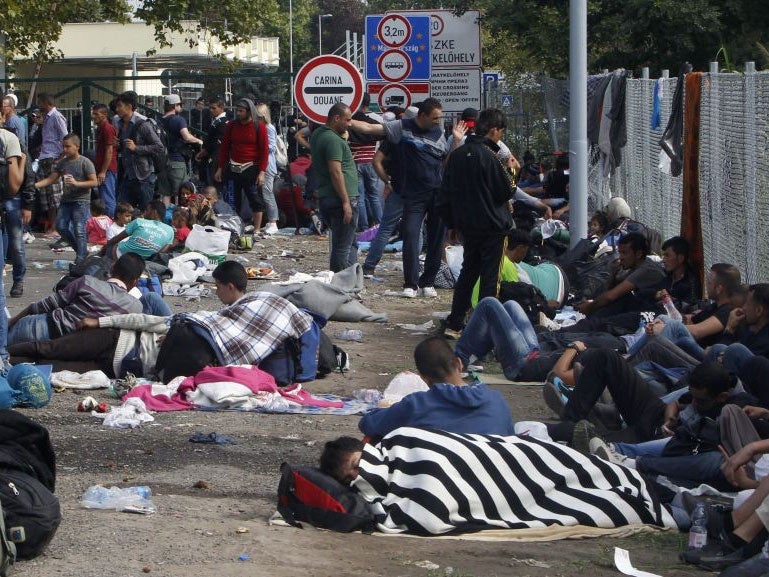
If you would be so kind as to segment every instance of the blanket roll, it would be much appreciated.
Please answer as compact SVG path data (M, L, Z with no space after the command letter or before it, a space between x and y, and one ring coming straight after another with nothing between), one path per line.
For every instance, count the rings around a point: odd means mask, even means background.
M395 430L376 445L366 445L359 467L360 475L352 485L372 507L377 516L378 530L389 533L441 534L495 528L541 528L553 525L569 526L582 525L605 528L645 523L675 529L674 519L637 472L578 452L567 447L526 437L460 434L404 427Z

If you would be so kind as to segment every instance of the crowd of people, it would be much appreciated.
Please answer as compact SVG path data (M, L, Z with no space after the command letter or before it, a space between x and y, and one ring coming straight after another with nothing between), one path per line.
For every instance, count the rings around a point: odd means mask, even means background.
M449 447L463 435L473 435L471 453L500 441L506 467L522 467L521 478L531 473L516 451L542 459L559 479L555 462L611 484L618 493L636 491L645 505L622 519L688 529L693 500L677 489L707 484L721 491L752 490L754 495L733 511L711 510L710 547L683 554L686 561L717 570L746 561L762 548L769 523L768 485L757 476L756 458L769 450L769 397L763 379L769 364L769 283L743 285L739 269L728 263L712 263L702 284L686 238L661 239L650 227L634 221L628 205L618 198L591 218L589 237L571 249L556 237L569 226L568 158L558 154L552 166L542 166L527 152L520 163L503 142L507 119L499 109L465 110L455 124L445 128L441 102L430 97L414 108L371 115L367 101L355 112L341 102L330 107L326 124L300 127L291 134L304 152L289 159L290 185L310 190L318 208L300 214L330 234L329 268L336 273L359 263L357 236L362 228L379 225L362 268L365 276L373 277L386 242L397 232L403 241L403 298L436 298L436 279L450 245L462 245L463 263L455 282L451 310L435 334L415 347L414 364L429 389L362 417L359 428L366 441L344 438L328 444L321 459L322 471L380 504L384 485L378 468L383 452L419 451L420 466L433 467L424 445L441 443L417 431L443 431ZM213 364L260 363L290 338L300 338L314 326L312 317L283 298L263 292L248 293L246 269L235 261L222 262L212 273L223 308L217 312L174 315L160 296L134 290L147 259L182 246L194 222L211 223L215 216L248 214L255 235L276 233L279 214L274 189L278 173L278 135L267 106L243 98L235 103L234 118L228 121L221 99L210 99L205 138L195 136L182 116L178 95L166 95L163 116L154 120L137 112L137 95L125 92L108 104L93 104L97 144L93 161L81 153L79 135L69 132L50 95L38 95L42 140L35 156L28 152L26 127L15 118L13 98L4 97L0 144L5 162L7 253L14 265L12 297L23 295L23 234L33 212L75 252L75 264L85 261L87 242L100 243L111 268L103 280L87 274L0 323L0 355L4 360L46 360L82 365L86 360L116 377L130 364L165 382ZM479 381L466 385L466 373L494 355L507 379L543 382L543 400L559 419L546 425L547 441L515 440L513 412L500 394ZM430 520L408 517L401 502L399 512L380 510L382 528L429 531ZM544 523L543 517L506 513L502 508L484 517L489 525L515 527ZM549 512L547 519L610 526L601 516ZM577 265L604 262L597 291L588 291L590 273ZM567 304L576 322L557 324L550 317ZM577 494L587 491L584 476L564 481ZM447 523L451 515L436 525L443 532L466 525ZM531 496L530 510L551 505ZM611 495L601 495L607 507L620 507ZM191 159L201 162L199 173L191 176ZM417 491L399 499L423 500ZM415 436L414 448L402 439ZM659 505L653 519L645 514Z

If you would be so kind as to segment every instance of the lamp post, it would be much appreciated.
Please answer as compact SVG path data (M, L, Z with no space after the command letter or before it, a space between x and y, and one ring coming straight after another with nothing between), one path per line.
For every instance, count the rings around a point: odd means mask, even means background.
M294 94L294 79L293 56L293 11L292 0L289 0L289 38L290 50L289 56L290 72L290 89L291 109L291 113L293 116L295 103Z
M319 55L323 54L322 45L322 20L326 18L330 18L334 15L330 14L318 14L318 21L319 43Z

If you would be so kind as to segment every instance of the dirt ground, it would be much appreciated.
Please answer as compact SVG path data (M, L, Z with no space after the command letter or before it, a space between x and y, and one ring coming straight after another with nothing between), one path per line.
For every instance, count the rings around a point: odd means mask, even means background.
M255 576L445 576L568 576L584 572L597 576L618 574L612 563L614 546L628 549L635 567L667 576L699 574L676 560L686 536L667 532L624 539L599 539L545 543L491 543L353 534L270 526L267 519L274 513L280 463L315 464L323 443L342 434L356 435L358 417L284 415L226 412L184 412L157 414L155 422L134 430L105 430L98 419L75 410L82 394L58 393L47 408L23 411L49 428L58 458L57 495L61 501L63 522L44 556L15 564L11 576L103 577L144 575L218 577ZM377 273L385 282L369 284L363 300L372 310L388 312L389 323L352 325L330 322L327 332L331 335L344 328L360 328L365 335L362 343L338 342L350 355L353 371L309 384L308 390L345 395L359 388L383 388L397 372L413 368L411 351L421 337L394 326L398 323L425 323L435 311L448 311L452 292L439 290L438 300L409 300L382 296L385 290L400 288L399 256L387 256ZM246 257L252 265L268 259L285 279L289 271L313 272L327 267L327 244L313 236L263 240ZM93 484L150 486L159 512L148 516L83 509L78 502L86 488ZM11 314L47 294L62 272L53 268L53 260L63 257L48 250L46 241L39 237L28 249L28 268L23 299L7 299ZM544 420L550 417L537 387L500 386L517 420ZM189 443L189 438L194 431L223 433L237 438L238 445L214 446ZM219 308L215 296L193 304L179 298L169 298L173 311ZM95 391L96 399L114 403L106 391ZM282 250L291 250L301 258L279 258ZM6 295L11 284L9 271L4 278ZM193 488L200 481L205 481L206 489Z

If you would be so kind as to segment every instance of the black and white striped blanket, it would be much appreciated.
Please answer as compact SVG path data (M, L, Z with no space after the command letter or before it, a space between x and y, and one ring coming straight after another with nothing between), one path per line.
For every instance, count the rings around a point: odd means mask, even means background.
M676 528L674 520L636 471L583 455L565 446L513 436L458 434L405 427L394 430L377 445L366 445L359 467L360 475L352 485L372 507L377 516L378 530L390 533L440 534L496 528L541 528L553 525L582 525L607 528L636 524L648 524Z

